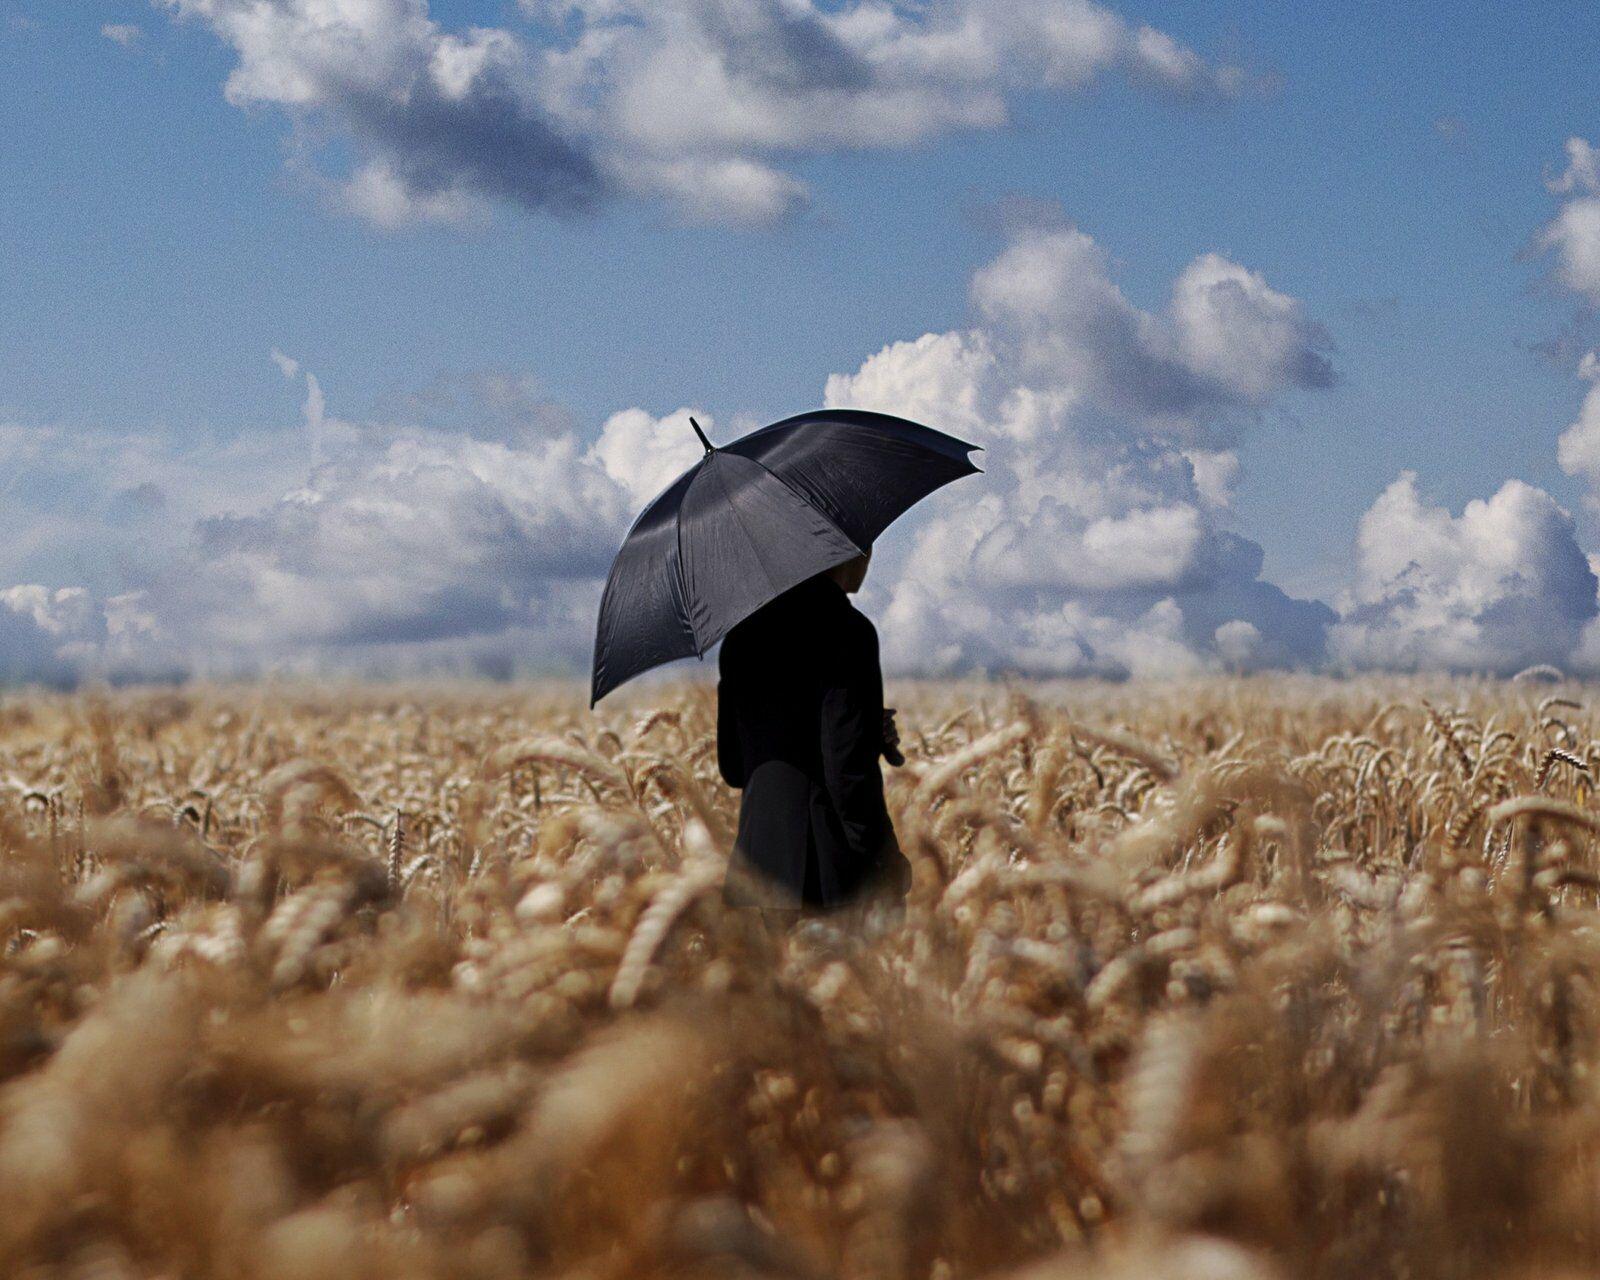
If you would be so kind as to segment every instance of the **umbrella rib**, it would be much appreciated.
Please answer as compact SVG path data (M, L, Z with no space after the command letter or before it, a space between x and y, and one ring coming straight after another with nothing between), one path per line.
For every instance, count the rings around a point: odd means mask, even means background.
M694 645L697 659L703 660L705 650L699 639L698 631L694 623L685 568L682 538L682 509L687 502L694 483L704 475L704 459L697 465L701 472L686 487L673 523L676 552L676 578L679 590L677 602L681 610L681 617ZM707 454L707 459L714 455Z
M779 475L758 460L735 454L770 477L797 501L827 523L858 554L862 554L854 539L849 537L833 518L823 511ZM734 501L725 479L718 470L717 479L731 514L766 579L768 590L775 593L780 590L760 549L759 542L750 535L738 506ZM690 629L696 643L698 655L703 657L704 647L700 647L700 638L691 615ZM680 574L682 570L681 537L682 526L680 521L677 528L680 550ZM686 608L688 595L686 584L685 589Z
M738 455L758 467L787 490L800 502L830 524L859 555L864 553L864 549L857 545L856 540L848 535L831 516L781 475L771 469L758 459L741 454Z
M756 540L750 536L738 506L733 500L725 479L718 470L717 479L734 520L749 546L767 581L768 590L776 592L777 588L765 559Z
M682 543L682 521L681 516L675 523L675 534L678 553L677 575L679 580L686 622L695 647L697 657L703 659L706 647L701 640L699 629L695 624L686 574ZM751 549L767 581L769 590L776 590L771 574L754 541L750 536L737 507L733 502L724 478L716 471L716 477L735 522ZM690 489L708 474L713 474L713 468L704 464L716 457L713 452L702 463L700 473L691 484ZM770 470L746 458L771 476ZM687 504L689 493L687 489L682 503ZM773 476L782 484L781 477Z

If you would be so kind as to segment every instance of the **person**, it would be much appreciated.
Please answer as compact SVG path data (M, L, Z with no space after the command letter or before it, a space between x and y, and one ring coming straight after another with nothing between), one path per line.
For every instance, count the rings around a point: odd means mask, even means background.
M911 879L885 804L880 756L899 762L899 740L892 710L884 710L877 631L847 598L861 588L870 559L870 551L789 589L729 630L719 655L717 748L719 768L726 783L742 792L737 834L725 889L729 902L783 912L832 910L880 893L902 900Z

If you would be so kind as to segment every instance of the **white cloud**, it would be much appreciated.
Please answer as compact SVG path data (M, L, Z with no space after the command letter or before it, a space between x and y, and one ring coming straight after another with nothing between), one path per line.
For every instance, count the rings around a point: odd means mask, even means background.
M929 333L915 340L892 343L864 362L854 374L833 374L827 379L824 396L827 405L876 406L920 422L936 423L962 438L971 439L985 429L996 359L984 332Z
M395 230L417 223L466 223L486 213L483 201L471 190L455 187L438 190L418 189L396 170L391 162L379 159L362 166L334 191L335 203L347 211L384 230Z
M900 669L947 671L976 667L1054 674L1179 674L1221 666L1307 665L1319 661L1331 612L1318 603L1292 600L1260 577L1262 550L1220 524L1238 464L1236 454L1212 446L1231 438L1286 391L1326 387L1333 377L1324 335L1297 303L1242 267L1214 255L1199 257L1178 277L1166 312L1138 309L1111 279L1108 255L1091 237L1068 226L1024 227L972 281L979 326L892 344L826 385L827 402L901 412L985 445L986 476L939 495L911 527L910 546L875 569L869 585L883 599L885 656Z
M430 16L426 0L157 0L177 16L205 21L239 56L225 89L229 101L241 107L263 104L321 117L349 135L361 159L343 188L344 204L384 225L464 216L483 200L504 200L533 210L566 213L587 208L606 186L590 146L559 120L543 84L546 53L501 30L475 27L460 35L445 31Z
M1543 229L1537 243L1556 255L1556 278L1567 287L1585 296L1592 303L1600 302L1600 152L1583 138L1571 137L1566 143L1567 165L1563 173L1546 181L1547 189L1565 199L1555 219ZM1563 431L1557 442L1557 461L1565 473L1587 482L1586 505L1600 510L1600 352L1590 351L1583 355L1576 370L1580 379L1588 384L1576 420ZM1570 661L1576 669L1592 673L1600 672L1600 622L1590 621Z
M310 455L313 465L319 465L323 459L324 442L328 429L325 397L318 380L314 374L306 373L307 394L303 410L303 415Z
M1600 194L1572 198L1565 202L1555 218L1543 231L1540 244L1557 255L1556 274L1561 283L1595 301L1600 301Z
M559 213L578 212L620 192L663 199L691 219L760 224L784 217L807 204L805 185L781 167L784 157L862 148L905 148L958 129L992 129L1007 123L1009 98L1024 92L1074 92L1109 74L1181 98L1233 96L1243 85L1237 69L1213 65L1165 33L1130 23L1092 0L938 0L910 7L855 0L841 5L802 0L523 0L531 26L445 29L421 0L159 0L171 13L206 23L238 56L226 93L236 105L270 104L343 132L354 144L355 162L336 186L341 205L383 226L473 217L494 201Z
M139 26L129 23L107 23L101 27L101 36L129 50L139 43L143 36L143 31Z
M72 678L77 664L76 660L83 647L98 639L97 628L100 618L88 592L78 588L51 589L36 583L0 589L0 677L10 681L23 680L62 681Z
M881 545L866 602L880 618L887 666L902 672L1002 671L1145 676L1335 663L1342 668L1512 670L1540 661L1600 671L1600 584L1577 544L1571 517L1545 492L1514 480L1456 514L1423 497L1409 472L1382 493L1359 524L1354 577L1338 609L1291 598L1262 578L1263 549L1230 529L1228 505L1240 464L1232 443L1286 395L1325 388L1334 378L1326 336L1300 302L1228 258L1201 254L1177 275L1165 306L1145 311L1115 283L1108 255L1090 236L1067 226L1024 226L972 280L975 325L892 343L826 383L826 401L903 413L986 446L986 475L943 490ZM529 380L498 372L418 392L416 408L454 404L458 391L505 412L467 430L422 420L355 422L332 413L318 378L277 349L271 356L285 377L305 384L300 424L240 439L83 432L0 423L0 475L50 475L49 487L13 486L0 513L0 581L27 584L0 590L0 674L58 679L75 670L567 670L585 665L601 581L628 520L701 452L684 408L659 417L636 407L611 415L591 439L541 401ZM1600 388L1560 441L1561 466L1593 483L1600 477ZM461 49L446 74L452 92L469 92L475 54ZM1588 358L1582 372L1600 383L1600 357Z
M605 422L600 436L586 457L624 488L632 508L639 510L704 454L690 424L691 409L684 408L659 419L637 408L615 413ZM699 411L695 418L710 436L715 424L712 417Z
M1593 490L1600 487L1600 356L1589 351L1580 362L1579 376L1591 384L1583 400L1578 419L1562 433L1558 441L1558 462L1565 473L1585 479ZM1596 499L1591 491L1590 502Z
M664 158L648 155L638 157L624 165L624 182L646 193L663 196L672 201L687 222L752 227L778 222L808 206L810 196L802 182L760 161L739 157L711 157L699 156Z
M1185 449L1182 456L1190 463L1194 476L1194 482L1202 500L1216 508L1230 508L1232 501L1232 490L1242 468L1238 454L1230 450L1214 450Z
M275 366L304 389L300 425L240 439L168 438L121 432L72 433L0 426L0 469L35 474L45 458L69 456L51 491L0 514L0 532L33 532L32 551L12 539L0 553L0 581L71 585L11 591L0 653L41 670L245 672L262 669L576 669L586 661L601 582L629 520L702 452L683 408L660 418L636 407L611 415L591 440L534 402L527 380L498 375L467 391L508 401L519 426L488 422L489 430L349 420L332 412L317 376L278 349ZM873 580L891 583L884 620L889 664L900 669L1000 668L1117 674L1193 671L1240 660L1239 621L1259 632L1249 664L1314 660L1326 612L1260 582L1261 550L1218 524L1235 459L1193 440L1221 434L1220 419L1248 417L1270 392L1189 368L1174 316L1140 313L1111 284L1092 241L1072 235L1028 246L1062 290L1090 292L1123 326L1123 339L1095 334L1095 312L1037 292L1027 271L1004 285L1017 243L974 286L990 325L894 344L826 385L829 401L882 405L989 444L991 475L920 512L910 546L886 546ZM1159 361L1205 388L1181 406L1185 429L1163 432L1173 415L1123 412L1106 365ZM413 408L455 400L454 384L419 392ZM1292 360L1278 362L1281 390L1298 384Z
M1564 199L1554 219L1541 232L1535 243L1555 256L1555 276L1560 283L1594 303L1600 301L1600 151L1583 138L1570 137L1566 144L1567 166L1562 173L1546 180L1548 191ZM1585 500L1590 507L1600 508L1600 352L1589 351L1581 359L1576 373L1588 385L1575 421L1563 431L1557 442L1557 459L1563 471L1586 482L1588 489ZM1577 671L1600 674L1600 619L1588 621L1567 664ZM1593 556L1589 561L1591 572L1596 567Z
M1539 248L1555 255L1555 277L1565 286L1584 295L1592 302L1600 302L1600 160L1595 149L1584 139L1573 137L1566 144L1568 165L1562 174L1546 183L1550 191L1564 198L1556 216L1543 229L1535 241Z
M1288 387L1323 388L1334 380L1325 330L1306 316L1301 303L1270 288L1260 276L1214 253L1199 256L1177 277L1167 312L1153 315L1135 307L1112 280L1107 254L1090 236L1070 226L1023 229L1002 254L973 277L973 300L992 331L1010 341L1024 372L1166 434L1213 435L1239 414L1259 410Z
M1162 587L1179 582L1197 563L1206 532L1199 507L1180 502L1158 507L1141 507L1116 515L1084 520L1080 511L1048 498L1029 511L1026 521L1006 520L987 530L972 552L973 564L986 582L1004 590L1055 591L1071 594Z
M569 430L519 430L494 439L458 430L347 421L330 413L316 376L283 357L278 367L307 383L301 424L243 442L208 445L178 439L79 435L72 440L84 471L29 511L8 513L21 527L57 510L75 538L43 566L9 547L0 557L0 575L43 568L57 579L92 565L100 579L91 587L22 585L0 590L0 673L12 678L179 671L224 675L274 669L317 671L573 671L587 659L601 583L626 526L643 502L702 454L684 410L658 419L637 408L612 415L593 444ZM0 431L0 462L60 452L65 437L48 429ZM176 476L184 483L159 489L150 478Z
M162 559L168 546L202 518L250 508L264 495L286 491L305 480L309 452L296 432L268 432L226 436L195 428L173 434L109 427L98 429L0 422L0 474L9 478L0 507L0 583L51 582L85 586L97 597L141 585L145 564Z
M1341 606L1341 618L1330 634L1330 652L1338 663L1355 668L1510 672L1535 663L1569 664L1583 628L1596 616L1596 578L1577 544L1572 518L1547 492L1510 479L1490 499L1469 502L1459 517L1420 496L1414 473L1406 472L1386 489L1360 521L1355 579Z
M15 613L29 618L38 629L49 635L63 638L80 634L86 630L92 619L94 608L87 591L80 588L66 588L53 591L38 585L22 585L0 590L0 603Z
M419 430L368 429L299 487L256 511L204 520L182 579L161 583L150 603L163 631L201 651L268 659L337 650L390 646L498 637L567 609L562 588L573 583L591 585L604 575L628 511L624 490L612 476L586 459L579 441L566 435L523 447ZM563 619L550 639L555 653L526 655L532 663L572 657L574 619Z
M1554 194L1570 194L1576 192L1594 192L1600 189L1600 152L1584 139L1575 136L1569 138L1565 145L1568 162L1567 168L1558 176L1546 181L1547 188Z
M1183 362L1247 405L1264 406L1286 386L1325 387L1332 383L1333 369L1325 351L1329 341L1322 328L1307 318L1302 303L1269 287L1261 275L1210 252L1193 261L1174 283L1171 312L1175 344Z
M1256 626L1241 619L1235 619L1218 627L1213 635L1218 653L1231 670L1247 670L1257 665L1263 642L1262 634Z

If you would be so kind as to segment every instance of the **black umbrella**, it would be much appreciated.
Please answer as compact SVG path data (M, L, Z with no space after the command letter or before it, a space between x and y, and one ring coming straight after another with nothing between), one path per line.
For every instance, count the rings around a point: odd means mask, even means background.
M967 456L976 447L904 419L860 410L830 410L798 415L757 431L727 446L713 446L692 418L690 422L706 449L705 456L655 499L632 526L611 568L600 607L593 666L591 705L628 679L669 661L706 652L735 624L790 587L862 553L894 519L935 489L978 470Z

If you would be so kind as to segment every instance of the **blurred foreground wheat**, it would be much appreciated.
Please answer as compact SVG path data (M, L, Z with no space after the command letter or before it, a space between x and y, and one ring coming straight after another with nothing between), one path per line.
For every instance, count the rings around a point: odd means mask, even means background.
M1600 821L1596 694L1535 684L1339 684L1279 680L1117 688L923 687L899 690L908 767L890 774L890 802L917 879L906 917L814 920L781 935L722 905L719 887L737 800L715 779L711 700L695 688L643 695L594 719L568 690L230 691L12 696L0 709L0 1275L80 1277L502 1277L1195 1278L1574 1276L1600 1272Z

